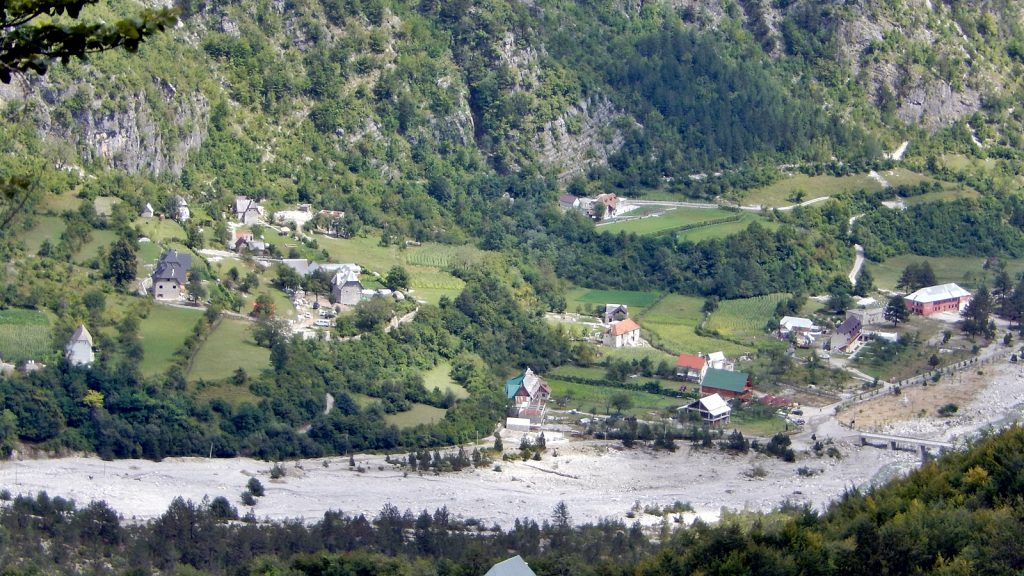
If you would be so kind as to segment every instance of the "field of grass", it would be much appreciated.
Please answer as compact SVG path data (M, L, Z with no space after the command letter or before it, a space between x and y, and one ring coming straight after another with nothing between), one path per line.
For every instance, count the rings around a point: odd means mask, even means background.
M141 231L143 236L150 238L155 243L167 242L173 239L178 239L183 240L186 236L185 232L178 222L170 219L148 218L139 218L134 223L135 227ZM206 227L212 230L211 226Z
M83 263L89 260L97 257L100 248L107 248L117 240L118 236L114 230L100 229L95 229L91 231L92 237L90 241L82 245L76 253L75 263Z
M610 401L613 395L623 393L630 397L633 407L625 412L625 414L641 417L647 417L649 413L677 407L683 405L688 400L654 394L611 387L595 386L562 381L555 378L551 378L547 380L552 389L552 398L556 404L566 409L574 409L585 412L608 413L613 410L610 405Z
M904 203L909 206L922 203L931 202L950 201L959 199L980 198L981 195L976 191L972 189L965 189L961 190L954 188L950 188L941 191L928 193L903 199Z
M749 212L743 212L739 221L729 222L682 231L677 234L677 239L693 242L698 242L710 239L723 238L735 234L744 230L753 222L757 222L772 231L778 227L778 222L769 221L757 214Z
M29 254L37 254L44 241L49 240L53 246L60 240L61 235L66 228L66 224L64 220L57 216L35 216L36 225L29 230L18 234L25 243L26 249Z
M147 316L140 323L140 334L144 355L140 363L140 370L145 377L160 374L171 365L174 352L180 348L193 329L203 311L160 305L153 305Z
M747 437L755 436L764 437L769 437L779 432L783 432L787 429L786 422L783 418L774 416L767 418L761 417L757 418L749 417L742 412L734 412L730 420L730 424L725 428L728 430L736 429L743 433Z
M75 190L69 190L61 195L53 194L46 194L39 206L39 211L59 214L68 211L77 211L82 202Z
M794 193L799 190L804 192L803 201L829 196L845 192L851 192L863 189L870 191L878 191L882 189L881 184L866 174L837 177L828 175L810 176L802 174L795 174L785 177L768 186L748 191L744 196L742 201L743 205L759 205L769 207L779 207L793 204L791 198Z
M676 295L669 295L639 316L638 321L642 328L646 330L653 343L666 349L673 354L686 353L695 354L722 351L731 358L750 351L750 348L714 338L697 335L694 330L702 319L703 298Z
M621 231L632 232L639 234L651 234L688 225L701 223L741 215L734 212L718 209L677 208L657 217L649 217L621 222L615 222L597 227L596 231L608 233L617 233Z
M982 269L985 259L981 257L930 257L911 255L901 255L887 259L881 263L868 263L877 287L885 289L895 289L895 286L907 265L927 261L933 269L938 283L956 282L971 290L987 279L987 284L991 286L994 275L993 271L987 271ZM1006 260L1007 271L1013 279L1024 270L1024 260Z
M437 387L444 394L448 389L452 391L456 398L461 399L466 398L470 395L467 390L452 380L450 376L451 365L446 362L442 362L429 371L423 374L425 388L430 391Z
M251 337L250 330L252 323L242 320L230 318L223 318L199 349L194 358L187 377L191 381L201 380L214 381L228 378L239 368L244 368L249 375L254 376L269 366L270 350L257 346Z
M94 208L98 216L110 216L113 211L113 206L121 201L119 198L107 196L101 196L94 199Z
M647 357L655 367L663 360L669 362L671 366L675 364L677 357L669 354L657 349L648 347L636 348L610 348L602 346L598 348L599 357L605 357L629 361L638 360Z
M585 311L590 311L596 306L602 306L609 303L622 304L629 307L631 316L636 316L641 310L653 305L660 295L656 292L646 292L619 290L593 290L585 288L574 288L566 293L567 306L566 310L575 311L579 306Z
M33 310L13 309L0 311L0 358L6 362L15 363L31 359L38 360L49 354L52 350L52 328L50 319L45 313Z
M723 336L733 339L738 339L753 345L753 341L765 335L765 326L773 316L778 303L789 298L788 294L780 293L744 299L721 301L717 310L711 314L706 327L710 330L716 331Z
M143 242L138 244L137 259L137 277L140 278L151 275L162 252L160 246L154 242Z
M233 407L236 408L245 401L255 405L259 403L259 398L249 390L248 386L240 386L228 383L205 387L196 394L196 397L199 401L208 402L214 399L220 399L225 401Z
M393 414L387 414L384 421L389 425L394 425L400 428L412 427L421 424L430 424L438 422L443 419L446 413L445 409L437 408L424 404L416 403L410 410Z

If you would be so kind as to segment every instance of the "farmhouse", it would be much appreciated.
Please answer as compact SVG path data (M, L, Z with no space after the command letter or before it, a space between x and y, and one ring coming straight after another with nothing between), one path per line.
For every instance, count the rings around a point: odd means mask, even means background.
M971 298L971 294L953 282L947 284L932 286L920 289L906 296L905 301L907 307L912 313L927 316L940 312L959 312L967 305Z
M263 207L259 205L257 201L246 196L241 195L235 197L234 202L233 211L236 218L243 224L254 224L259 222L263 215L264 211Z
M604 323L609 324L615 321L621 321L629 317L628 306L617 304L606 304L603 319Z
M172 250L163 254L157 264L152 277L152 288L155 299L160 300L177 300L181 298L188 277L188 273L191 268L191 255L177 252Z
M615 322L606 330L603 341L604 345L615 348L630 347L635 347L641 345L640 332L640 326L636 322L628 318L624 320Z
M486 572L484 576L536 576L535 572L530 569L527 563L523 560L521 556L517 555L494 565L491 569Z
M146 204L140 214L141 218L154 218L154 210L151 203L146 203Z
M848 349L857 342L861 335L862 324L859 318L855 316L848 316L836 329L835 333L830 337L830 346L832 350L840 350L844 351Z
M526 418L535 423L542 421L546 408L546 404L551 392L550 387L528 367L525 372L511 379L507 380L505 386L507 399L512 402L509 415L518 418Z
M684 380L694 382L700 383L703 379L707 370L707 363L703 357L683 353L678 356L676 368L676 375Z
M700 385L700 396L718 394L724 398L734 398L749 399L753 392L751 376L745 373L713 368L708 368Z
M359 303L363 295L363 287L359 279L358 273L350 269L339 270L332 278L331 283L332 288L331 292L334 302L346 305L353 306Z
M731 415L731 409L727 402L717 393L701 398L680 409L690 412L695 412L699 414L703 422L707 423L712 427L719 427L729 423Z
M66 347L66 357L70 364L77 366L87 366L92 364L95 359L93 348L93 338L83 323L76 330L72 336Z

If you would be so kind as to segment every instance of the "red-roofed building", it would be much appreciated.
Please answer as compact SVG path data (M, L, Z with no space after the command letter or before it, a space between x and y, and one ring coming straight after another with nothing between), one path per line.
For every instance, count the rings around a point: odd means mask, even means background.
M629 318L614 323L605 331L603 342L606 346L615 348L639 346L641 342L640 337L640 327L636 322Z
M683 353L679 355L676 367L676 375L685 380L700 383L704 376L707 369L707 363L703 357Z

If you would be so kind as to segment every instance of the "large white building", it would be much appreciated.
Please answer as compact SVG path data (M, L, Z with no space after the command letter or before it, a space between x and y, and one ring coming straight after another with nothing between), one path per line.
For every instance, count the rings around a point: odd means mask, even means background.
M87 366L92 364L96 358L93 349L93 340L91 335L83 323L77 328L66 347L66 357L72 365L81 366Z

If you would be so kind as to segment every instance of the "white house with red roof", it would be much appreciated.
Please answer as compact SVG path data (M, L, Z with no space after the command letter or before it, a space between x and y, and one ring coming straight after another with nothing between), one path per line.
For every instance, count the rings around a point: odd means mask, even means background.
M627 318L613 323L605 332L603 340L604 345L615 348L632 347L641 346L641 341L640 326L631 319Z
M700 383L703 379L708 367L705 359L700 356L682 353L678 356L676 368L676 375L681 378L688 381Z

